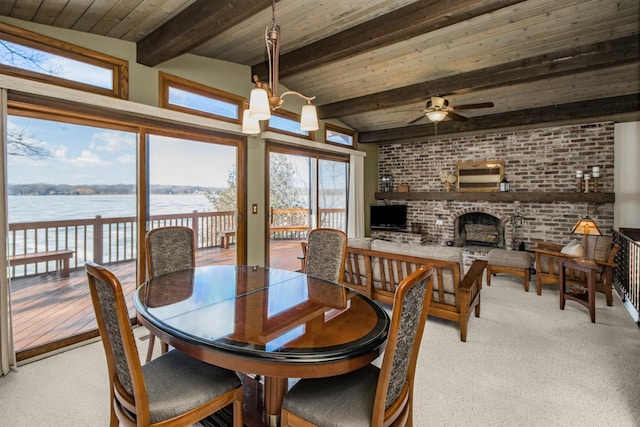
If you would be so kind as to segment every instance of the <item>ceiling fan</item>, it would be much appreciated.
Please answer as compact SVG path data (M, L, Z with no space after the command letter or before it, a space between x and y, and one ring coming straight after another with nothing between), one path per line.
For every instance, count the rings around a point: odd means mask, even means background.
M467 118L453 111L454 110L490 108L494 106L494 102L489 102L451 106L450 107L449 102L444 96L432 96L426 103L426 108L422 110L425 114L411 121L407 124L412 124L426 117L430 120L436 123L448 118L452 120L462 121L466 121Z

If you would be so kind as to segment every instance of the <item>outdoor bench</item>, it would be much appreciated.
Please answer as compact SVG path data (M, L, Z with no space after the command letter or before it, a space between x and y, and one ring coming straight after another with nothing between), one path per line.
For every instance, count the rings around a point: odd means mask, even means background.
M61 277L69 277L70 273L70 261L73 256L74 252L73 250L57 250L53 251L49 251L9 256L9 265L13 266L31 264L36 264L42 262L56 261L56 270L60 272Z

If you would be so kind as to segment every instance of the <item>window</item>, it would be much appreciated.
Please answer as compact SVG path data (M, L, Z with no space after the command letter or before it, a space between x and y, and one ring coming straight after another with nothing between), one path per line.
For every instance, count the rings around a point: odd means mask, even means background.
M355 148L356 144L354 139L355 133L354 131L342 128L329 124L325 123L325 142L338 145L351 147Z
M160 80L160 105L161 107L193 114L239 123L243 104L246 102L243 97L219 90L174 76L162 72L159 74Z
M301 137L307 139L313 139L313 132L300 130L300 116L290 112L282 110L278 110L276 113L272 112L271 117L268 122L268 129L276 132Z
M128 62L123 60L35 33L26 30L0 23L0 73L6 74L105 95L118 97L124 99L128 99Z

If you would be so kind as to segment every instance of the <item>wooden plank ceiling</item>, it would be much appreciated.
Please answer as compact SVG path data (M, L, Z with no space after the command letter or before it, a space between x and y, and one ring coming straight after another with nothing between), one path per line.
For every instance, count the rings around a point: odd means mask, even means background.
M638 0L521 0L359 0L348 2L341 0L279 0L276 5L276 22L281 26L283 39L279 74L282 85L316 98L320 116L328 121L345 124L359 131L359 142L393 142L425 140L438 136L600 120L639 121L640 68L639 53L640 8ZM136 42L138 62L152 67L186 52L252 66L252 72L266 79L263 35L272 18L271 0L110 0L89 2L81 0L3 0L0 4L0 15ZM493 102L493 108L459 110L467 121L445 120L436 126L423 116L426 101L436 95L446 96L451 106Z

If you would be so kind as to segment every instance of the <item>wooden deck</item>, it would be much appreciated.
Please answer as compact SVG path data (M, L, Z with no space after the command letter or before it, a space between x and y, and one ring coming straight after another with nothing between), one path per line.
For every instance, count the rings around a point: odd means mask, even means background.
M90 298L84 268L72 270L68 278L60 278L51 273L23 278L11 279L11 297L12 315L15 349L18 354L18 361L97 335L97 327ZM300 262L297 257L301 254L300 241L296 240L274 242L272 253L272 268L295 270L300 269ZM138 285L136 281L135 262L104 264L121 280L132 318L136 315L133 306L133 293ZM215 248L198 250L196 254L196 265L229 265L235 263L235 244L228 249Z

